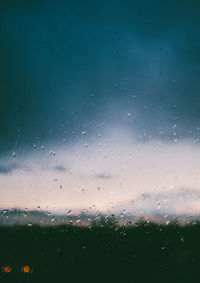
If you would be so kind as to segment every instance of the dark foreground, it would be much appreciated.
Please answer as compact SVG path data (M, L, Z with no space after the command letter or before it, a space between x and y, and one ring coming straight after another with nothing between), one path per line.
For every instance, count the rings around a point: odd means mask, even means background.
M0 282L95 282L121 282L125 283L132 282L200 282L200 226L199 224L180 227L176 225L160 226L152 224L141 224L136 227L129 228L109 227L101 227L83 228L71 226L61 226L44 228L36 227L0 227L0 241L1 245L0 256ZM25 273L21 271L21 268L27 264L33 272ZM8 273L2 272L3 266L10 266L13 270Z

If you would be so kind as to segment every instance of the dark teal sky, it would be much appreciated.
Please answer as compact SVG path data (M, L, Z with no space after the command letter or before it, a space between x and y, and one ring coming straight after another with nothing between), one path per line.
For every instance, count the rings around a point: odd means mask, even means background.
M1 20L0 31L1 35L0 56L0 91L1 95L0 114L1 152L16 148L21 149L26 148L32 150L34 144L61 143L65 138L66 142L80 140L82 131L87 131L88 136L100 131L103 126L111 127L115 125L128 127L139 139L144 140L154 138L174 140L174 133L179 139L188 138L195 139L199 138L200 116L200 16L200 1L40 1L7 1L0 1Z

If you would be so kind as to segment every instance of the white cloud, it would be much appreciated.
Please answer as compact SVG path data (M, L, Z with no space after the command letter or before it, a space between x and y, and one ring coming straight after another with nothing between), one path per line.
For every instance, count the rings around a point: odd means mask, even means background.
M137 142L128 131L117 128L112 131L105 131L100 139L91 141L87 141L88 146L81 142L77 143L65 148L59 147L55 150L56 154L51 154L48 149L27 155L27 158L21 161L21 168L26 168L27 163L32 170L28 170L19 169L8 174L0 175L0 207L22 207L35 208L39 206L43 209L59 211L69 208L88 208L93 205L98 209L104 210L117 204L136 199L142 194L154 194L176 192L183 188L198 192L200 191L200 177L199 173L200 161L198 157L200 153L200 147L188 140L176 143L168 142L163 142L153 139L145 143ZM177 208L178 199L174 198L174 214L178 208L182 213L189 208L183 203ZM194 207L191 213L198 211L198 200L193 202L188 199L188 203ZM112 176L109 178L95 178L95 176ZM65 168L65 170L55 170L55 168ZM148 208L143 201L144 209ZM152 198L152 206L154 202Z

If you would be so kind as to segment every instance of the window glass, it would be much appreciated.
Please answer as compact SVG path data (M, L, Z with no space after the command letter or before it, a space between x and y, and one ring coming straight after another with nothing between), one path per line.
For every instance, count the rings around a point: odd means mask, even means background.
M199 144L200 132L200 98L199 91L200 69L200 33L200 6L198 1L119 1L10 1L0 2L1 25L0 78L0 216L0 225L5 228L22 226L28 228L72 226L79 227L109 227L116 231L125 227L132 229L140 223L165 227L177 224L179 228L188 224L198 224L200 211L200 148ZM21 259L19 270L23 275L35 273L33 255L28 261ZM2 257L0 262L3 273L13 273L16 268L11 259ZM177 260L187 262L189 255L193 258L191 250L184 248L177 251ZM79 240L82 250L78 254L84 253L88 246ZM41 248L39 255L48 254L48 250ZM124 255L131 263L135 253L131 255ZM54 250L59 254L63 248L62 244ZM141 234L145 241L150 238L145 233ZM115 253L124 245L117 244ZM165 251L167 243L158 248ZM178 229L179 240L184 238Z

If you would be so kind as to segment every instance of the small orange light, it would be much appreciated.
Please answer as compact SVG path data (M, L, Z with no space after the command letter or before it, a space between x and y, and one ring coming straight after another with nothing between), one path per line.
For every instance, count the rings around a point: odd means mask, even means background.
M24 273L32 273L33 272L33 268L32 267L31 269L29 265L26 265L22 267L21 271Z
M2 268L2 272L6 273L10 273L12 270L12 269L8 264L7 266L3 266Z

